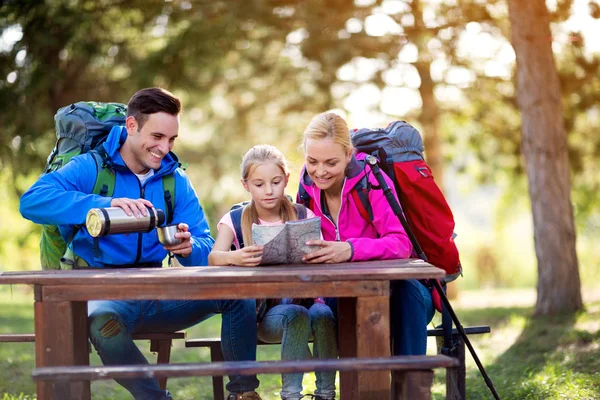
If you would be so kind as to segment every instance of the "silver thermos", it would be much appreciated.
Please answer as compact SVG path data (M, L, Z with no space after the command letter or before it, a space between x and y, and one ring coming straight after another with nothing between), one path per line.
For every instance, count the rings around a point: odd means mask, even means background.
M92 237L103 236L113 234L143 232L148 232L165 222L165 215L163 210L147 207L148 215L136 218L134 215L128 216L120 207L109 207L107 208L94 208L89 211L86 218L86 228Z

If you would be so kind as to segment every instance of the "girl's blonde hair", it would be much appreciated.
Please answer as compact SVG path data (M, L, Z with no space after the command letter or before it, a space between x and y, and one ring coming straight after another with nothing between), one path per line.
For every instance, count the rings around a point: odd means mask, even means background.
M241 165L241 173L243 181L246 182L259 164L271 162L278 166L287 178L289 172L286 160L282 153L276 147L269 145L256 145L249 150L243 157ZM245 207L242 213L241 223L244 245L252 245L252 223L259 223L258 214L253 199ZM298 220L296 209L293 204L287 196L284 195L281 203L280 214L282 221Z
M342 145L343 149L349 154L353 152L354 148L351 142L349 131L346 121L340 116L331 112L328 112L319 114L313 118L305 130L303 136L303 146L306 150L306 143L308 139L330 139L335 143Z

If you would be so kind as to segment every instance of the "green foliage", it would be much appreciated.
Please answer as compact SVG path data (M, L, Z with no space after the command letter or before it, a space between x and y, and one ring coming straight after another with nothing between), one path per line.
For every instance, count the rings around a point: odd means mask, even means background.
M472 338L472 342L490 377L501 399L591 399L600 397L600 377L597 372L599 365L595 348L600 335L596 322L600 316L600 302L587 303L588 312L572 316L559 316L551 318L531 318L532 307L513 307L466 309L457 311L463 325L491 325L492 334ZM483 399L492 397L471 356L467 350L467 398ZM439 387L444 379L443 375L437 374L436 381ZM433 397L441 400L443 396L438 393ZM514 297L508 291L503 297Z
M243 0L184 2L143 1L29 0L4 2L0 8L2 38L8 32L18 33L13 41L0 44L0 150L1 216L10 223L10 233L1 233L0 259L9 269L34 268L38 228L29 222L19 222L17 198L39 173L54 142L53 114L60 107L78 100L126 101L137 88L163 85L180 96L184 104L182 131L174 151L191 166L188 170L215 234L215 225L231 204L247 198L239 183L239 164L243 153L255 143L275 143L293 163L288 193L294 195L302 159L298 147L303 129L314 114L343 104L353 91L369 83L377 87L416 88L419 82L394 82L386 74L397 68L408 68L435 93L434 101L408 115L384 115L379 101L368 107L382 122L394 118L406 119L420 127L439 111L440 129L447 164L451 163L476 186L486 182L501 186L506 193L498 211L499 230L514 206L528 203L520 147L520 124L513 79L486 72L487 60L457 50L464 33L475 27L480 34L502 42L509 32L506 4L502 0L446 2L418 1L394 3L398 7L387 9L391 2L376 1L357 6L353 0L250 2ZM590 55L580 34L572 33L573 40L556 52L561 76L573 176L573 204L582 234L592 237L600 231L597 195L600 178L593 173L600 151L598 104L600 93L598 55ZM366 33L370 16L383 13L398 25L396 29L375 37ZM343 77L339 70L359 60L375 65L374 72L363 77ZM561 0L552 11L556 30L564 29L561 24L570 14L572 0ZM448 77L458 69L472 77L458 84ZM398 55L413 47L418 51L415 61ZM439 96L443 90L453 90L457 98Z

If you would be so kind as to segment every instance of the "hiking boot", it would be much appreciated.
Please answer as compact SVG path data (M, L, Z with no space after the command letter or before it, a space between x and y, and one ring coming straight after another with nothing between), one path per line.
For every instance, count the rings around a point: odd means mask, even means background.
M251 392L237 393L238 394L232 393L228 395L227 400L262 400L259 394L254 391Z

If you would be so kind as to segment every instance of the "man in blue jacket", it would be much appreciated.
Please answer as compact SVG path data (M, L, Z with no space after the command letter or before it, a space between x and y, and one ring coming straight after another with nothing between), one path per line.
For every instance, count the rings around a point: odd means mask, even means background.
M66 240L76 231L68 251L76 268L160 267L169 250L183 266L207 266L207 257L214 243L204 213L194 189L171 150L178 135L181 106L179 99L164 89L148 88L136 92L128 103L128 113L125 126L112 129L104 145L111 167L116 172L113 198L92 194L97 175L97 162L89 152L75 157L62 168L39 179L21 198L20 209L22 215L36 223L58 225L62 235ZM189 327L217 313L222 313L222 339L224 356L228 360L256 360L256 317L254 300L216 301L133 301L89 301L88 307L90 339L105 365L149 363L132 340L132 333L148 331L175 331ZM169 246L161 246L155 229L150 232L99 237L96 243L86 229L75 230L75 225L83 225L89 210L93 208L120 207L128 215L148 215L147 206L166 210L162 177L171 173L175 179L175 193L173 217L180 231L174 235L181 239L181 243ZM137 399L171 399L169 392L160 390L155 379L131 379L118 381ZM229 399L261 400L255 390L259 384L256 376L231 376L226 388L231 393Z

